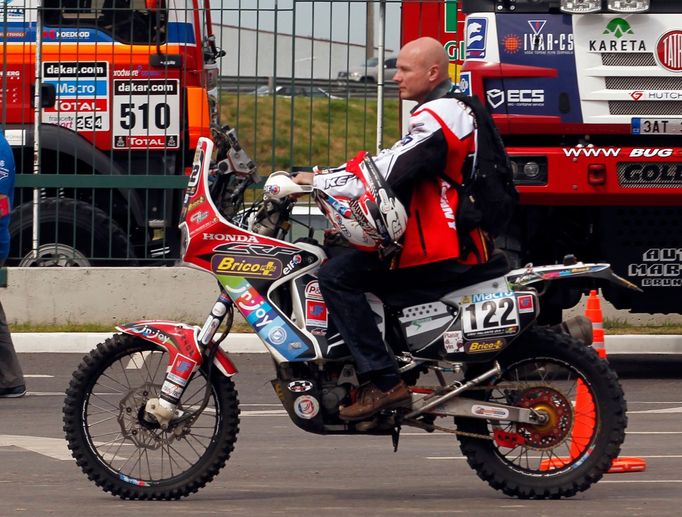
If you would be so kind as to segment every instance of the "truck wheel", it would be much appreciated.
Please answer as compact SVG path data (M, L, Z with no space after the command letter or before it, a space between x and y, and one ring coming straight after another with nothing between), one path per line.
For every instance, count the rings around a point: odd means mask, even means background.
M13 211L9 228L11 237L10 260L8 264L23 267L79 267L124 265L128 266L137 265L126 233L105 212L84 202L65 198L40 200L40 244L36 257L32 252L33 207L31 203L24 203Z

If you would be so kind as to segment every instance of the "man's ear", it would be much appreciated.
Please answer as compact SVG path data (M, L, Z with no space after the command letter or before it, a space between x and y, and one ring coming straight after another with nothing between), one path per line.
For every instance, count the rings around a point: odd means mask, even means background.
M437 81L437 80L440 75L440 70L439 66L437 64L433 65L429 68L428 76L430 81L433 82Z

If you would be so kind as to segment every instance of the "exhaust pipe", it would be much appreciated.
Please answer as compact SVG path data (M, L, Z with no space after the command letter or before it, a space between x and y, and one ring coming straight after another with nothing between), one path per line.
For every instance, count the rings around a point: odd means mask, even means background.
M562 322L560 324L550 327L551 330L569 335L585 344L585 346L590 346L593 342L593 331L592 322L586 317L581 315Z

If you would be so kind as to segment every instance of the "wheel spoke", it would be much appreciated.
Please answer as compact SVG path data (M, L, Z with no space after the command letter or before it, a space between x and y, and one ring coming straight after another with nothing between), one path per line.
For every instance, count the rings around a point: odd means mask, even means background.
M177 498L178 486L183 493L188 487L182 477L189 469L198 468L200 472L216 473L219 468L214 461L204 461L204 457L228 459L234 442L238 424L235 393L231 381L222 377L209 382L203 370L195 371L191 384L179 407L189 415L201 405L208 390L209 399L205 412L192 418L193 424L163 432L153 419L147 420L145 404L159 393L168 361L168 352L133 336L118 334L91 352L91 360L82 362L67 395L64 414L65 428L69 445L75 455L87 450L95 454L81 466L86 472L95 474L94 482L111 492L119 494L124 484L126 497L139 498L149 489L147 483L152 482L160 498ZM141 482L127 481L119 476L125 476ZM82 429L87 433L87 439L82 439Z

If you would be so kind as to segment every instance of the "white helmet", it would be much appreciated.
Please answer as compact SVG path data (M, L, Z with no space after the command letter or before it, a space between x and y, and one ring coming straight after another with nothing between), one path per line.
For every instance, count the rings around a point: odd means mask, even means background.
M355 247L366 251L381 250L392 253L401 247L398 243L405 231L407 222L407 214L403 205L395 196L368 153L362 152L346 164L346 170L356 176L364 186L364 192L358 197L354 199L333 194L328 191L315 190L315 199L334 227Z

